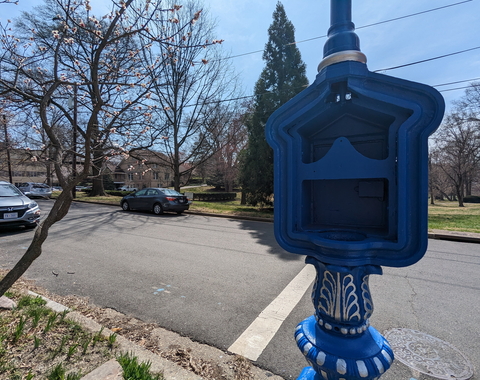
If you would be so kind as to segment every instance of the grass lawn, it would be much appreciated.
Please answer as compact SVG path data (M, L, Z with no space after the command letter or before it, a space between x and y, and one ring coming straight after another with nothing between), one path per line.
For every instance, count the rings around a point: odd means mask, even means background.
M79 200L97 203L106 203L118 205L120 206L120 200L123 198L120 196L113 196L109 195L107 196L103 196L89 197L86 193L77 191L76 194L76 199Z
M429 205L429 229L437 229L454 231L471 232L480 233L480 204L465 203L465 207L458 207L458 202L440 201L436 201L434 205Z
M194 201L190 208L191 211L195 211L209 213L215 213L232 215L239 216L260 217L273 219L273 208L268 207L268 208L255 207L247 205L241 205L238 198L234 201L222 202L208 202Z
M434 229L480 233L480 204L465 203L465 207L462 208L458 207L458 202L440 201L436 201L435 205L429 205L429 230ZM199 212L225 214L239 216L261 217L273 219L273 208L264 208L245 205L240 205L240 193L238 193L236 201L220 202L208 202L196 201L191 205L190 210ZM93 202L109 203L119 205L121 198L117 196L97 197L88 197L84 192L77 192L77 199ZM185 189L185 191L193 192L208 191L211 189L204 187Z

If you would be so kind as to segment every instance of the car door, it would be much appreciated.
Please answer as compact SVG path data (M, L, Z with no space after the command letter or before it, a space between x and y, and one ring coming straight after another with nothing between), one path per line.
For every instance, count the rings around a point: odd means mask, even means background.
M130 205L131 208L134 209L140 210L145 208L145 200L147 189L143 189L138 191L133 194L132 195L128 201Z
M159 194L158 190L154 189L147 189L147 192L145 198L145 208L152 211L154 203L158 200Z

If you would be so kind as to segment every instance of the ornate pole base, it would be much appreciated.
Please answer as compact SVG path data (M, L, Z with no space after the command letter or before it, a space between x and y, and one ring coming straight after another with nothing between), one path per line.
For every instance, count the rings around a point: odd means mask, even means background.
M315 315L308 318L298 325L295 332L297 344L311 366L304 369L298 379L305 380L377 380L390 367L394 357L393 352L385 338L376 330L369 325L368 319L373 311L373 305L368 284L369 274L382 274L380 266L343 267L324 264L309 256L306 261L316 267L317 275L312 294L312 298L315 308Z

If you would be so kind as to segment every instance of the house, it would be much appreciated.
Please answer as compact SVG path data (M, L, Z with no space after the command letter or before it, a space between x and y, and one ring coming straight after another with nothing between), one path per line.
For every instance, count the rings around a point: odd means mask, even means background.
M10 182L10 173L12 177L12 183L16 185L23 182L33 182L50 184L50 186L56 182L56 178L54 175L53 164L43 158L39 159L45 152L33 150L10 148L7 153L7 150L4 142L0 142L0 180Z
M173 187L174 174L172 168L166 165L166 158L163 154L147 150L135 151L135 157L131 156L122 160L116 166L114 160L108 161L102 173L104 175L109 175L113 177L115 188L126 186L139 189L147 187ZM45 159L45 152L33 150L10 148L8 153L10 154L10 169L8 163L8 157L7 150L4 143L0 141L0 180L10 182L10 170L12 174L12 184L18 184L24 182L30 182L45 183L51 186L58 185L58 183L52 163ZM77 171L82 164L77 158ZM69 171L71 163L67 163L65 170Z
M121 161L114 170L114 183L117 188L124 186L139 189L149 187L169 187L173 186L173 172L172 167L166 166L164 154L147 150L135 151L135 157L131 156Z

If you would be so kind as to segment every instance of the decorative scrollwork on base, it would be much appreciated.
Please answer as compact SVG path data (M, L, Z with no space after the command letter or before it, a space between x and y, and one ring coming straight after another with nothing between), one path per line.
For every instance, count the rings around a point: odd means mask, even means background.
M381 274L381 268L377 266L343 267L324 264L310 257L306 261L316 267L317 275L312 294L312 299L315 309L315 315L308 318L298 325L295 334L297 344L311 366L311 370L304 371L299 379L304 380L377 380L392 364L394 357L393 352L388 343L369 323L369 318L373 312L373 304L369 288L368 279L370 274Z
M388 343L374 328L369 327L365 334L359 338L361 342L356 341L355 348L361 347L362 349L351 355L347 346L348 342L340 340L349 340L343 337L327 336L324 331L319 329L314 317L312 316L300 323L297 327L295 333L295 337L298 346L317 375L324 380L356 380L360 379L369 380L377 380L384 372L390 368L394 358L393 352Z

